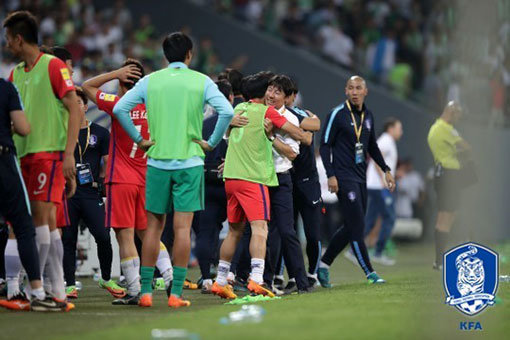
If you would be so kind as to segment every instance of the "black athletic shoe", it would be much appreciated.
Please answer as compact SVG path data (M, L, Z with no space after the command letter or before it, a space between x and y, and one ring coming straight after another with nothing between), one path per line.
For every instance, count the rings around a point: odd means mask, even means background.
M312 277L308 277L309 286L311 287L315 287L315 286L317 282L317 280L316 279Z
M241 278L237 277L236 276L233 287L234 291L236 291L247 292L248 290L247 286L248 284L246 281Z
M311 287L306 287L308 288L298 290L298 294L307 294L312 293L314 289Z
M284 289L284 294L287 295L297 292L298 292L298 290L296 282L293 281L289 281Z
M64 312L69 310L67 301L58 301L48 295L44 300L40 300L34 297L30 303L30 310L37 312ZM74 304L73 307L74 309Z
M127 294L123 297L118 299L116 299L112 301L112 305L138 305L140 294L134 296Z
M280 278L276 277L273 281L273 285L276 289L281 290L285 289L284 288L284 280Z

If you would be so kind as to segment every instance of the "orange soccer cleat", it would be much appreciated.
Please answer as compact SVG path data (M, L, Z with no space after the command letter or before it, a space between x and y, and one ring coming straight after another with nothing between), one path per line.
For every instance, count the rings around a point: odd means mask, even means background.
M152 294L142 294L140 298L138 304L141 307L152 307Z
M265 283L259 284L252 280L250 280L248 286L248 290L252 293L258 295L262 295L270 297L275 297L275 294L269 289Z
M224 286L219 285L216 281L212 286L211 291L212 293L224 299L233 299L237 298L237 296L233 291L233 290L232 286L228 284Z
M172 308L189 307L191 304L191 302L183 299L174 295L170 295L169 299L168 300L168 306Z

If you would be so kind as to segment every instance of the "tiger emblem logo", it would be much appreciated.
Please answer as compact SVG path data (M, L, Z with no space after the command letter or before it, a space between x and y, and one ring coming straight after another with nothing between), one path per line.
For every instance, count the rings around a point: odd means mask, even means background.
M494 304L494 299L498 284L498 254L490 249L475 243L468 243L452 249L444 255L444 284L447 295L446 304L454 306L463 313L470 315L474 315L480 312L488 306Z

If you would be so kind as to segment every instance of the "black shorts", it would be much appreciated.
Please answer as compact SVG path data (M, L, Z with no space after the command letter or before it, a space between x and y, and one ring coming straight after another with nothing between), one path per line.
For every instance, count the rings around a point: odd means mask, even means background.
M458 208L460 203L462 187L460 183L460 171L451 169L443 169L442 176L434 178L434 188L436 192L437 196L437 207L439 211L455 212Z

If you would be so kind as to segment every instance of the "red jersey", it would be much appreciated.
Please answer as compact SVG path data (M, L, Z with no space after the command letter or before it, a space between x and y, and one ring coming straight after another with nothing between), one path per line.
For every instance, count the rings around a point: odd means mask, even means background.
M108 161L105 183L115 183L132 184L141 186L145 186L145 178L147 163L147 159L146 155L142 150L138 149L138 145L132 140L122 127L113 114L113 108L120 98L116 95L98 91L96 94L97 108L109 114L112 118L111 135L109 148ZM149 135L146 108L144 104L139 104L130 111L131 118L144 139L149 140Z

